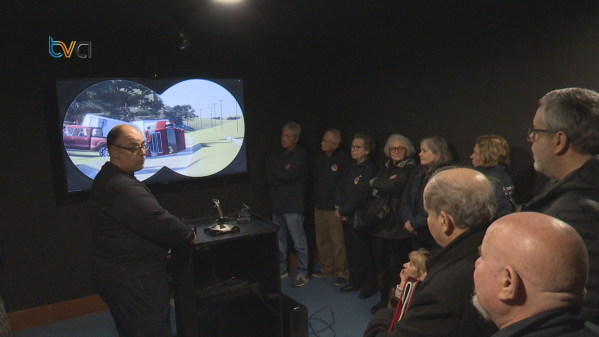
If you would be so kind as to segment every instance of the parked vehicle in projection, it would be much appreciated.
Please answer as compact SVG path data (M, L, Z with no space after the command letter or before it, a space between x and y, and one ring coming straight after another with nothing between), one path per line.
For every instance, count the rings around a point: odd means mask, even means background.
M77 125L68 125L63 127L63 142L66 149L77 150L84 150L97 151L101 157L109 157L106 138L103 134L101 127L93 127Z

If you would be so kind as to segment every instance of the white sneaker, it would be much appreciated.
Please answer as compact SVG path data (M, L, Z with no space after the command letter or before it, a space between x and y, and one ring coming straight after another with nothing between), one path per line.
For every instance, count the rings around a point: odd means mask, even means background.
M306 284L309 280L309 278L303 275L300 275L298 274L293 281L292 284L293 287L300 287Z
M288 277L288 273L286 270L285 272L281 272L280 274L280 278L282 279Z

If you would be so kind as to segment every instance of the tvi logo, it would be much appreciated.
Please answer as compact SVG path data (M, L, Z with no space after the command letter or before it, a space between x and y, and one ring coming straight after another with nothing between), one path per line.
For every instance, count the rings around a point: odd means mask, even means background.
M78 43L75 41L71 41L69 48L67 48L66 44L60 41L54 41L50 35L49 37L49 52L51 56L55 58L59 58L63 56L63 54L54 52L54 46L60 46L66 58L71 58L73 50L77 56L81 58L92 58L92 46L91 41L82 41ZM82 45L87 47L87 53L85 53L85 48L81 50Z

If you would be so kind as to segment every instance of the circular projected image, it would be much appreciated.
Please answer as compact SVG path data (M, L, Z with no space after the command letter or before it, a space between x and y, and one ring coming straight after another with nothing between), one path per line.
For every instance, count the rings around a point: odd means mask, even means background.
M245 132L245 125L241 106L233 95L221 85L209 80L193 79L176 83L160 93L142 84L128 80L108 80L97 83L83 90L70 104L63 121L63 140L66 151L73 164L85 175L93 179L109 158L106 143L106 136L113 127L120 124L128 124L140 129L147 143L145 167L134 174L140 180L146 180L158 173L167 171L190 177L200 177L209 176L220 172L229 166L239 154L242 148Z

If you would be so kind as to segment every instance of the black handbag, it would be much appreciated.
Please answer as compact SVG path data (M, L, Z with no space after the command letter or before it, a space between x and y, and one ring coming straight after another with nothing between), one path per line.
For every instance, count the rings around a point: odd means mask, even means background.
M367 230L369 229L380 221L387 217L390 211L389 200L389 195L382 195L384 196L377 197L371 196L368 200L366 205L364 208L360 208L355 211L354 218L354 228L362 230Z

